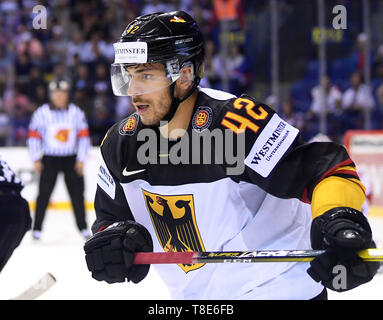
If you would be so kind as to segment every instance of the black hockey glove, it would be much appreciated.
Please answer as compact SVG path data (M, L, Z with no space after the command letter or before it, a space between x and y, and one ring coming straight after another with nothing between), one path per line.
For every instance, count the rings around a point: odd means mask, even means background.
M84 246L84 250L86 255L86 261L89 271L91 271L93 278L99 281L104 281L111 283L130 281L137 283L144 279L149 271L150 265L133 265L134 252L149 252L153 251L153 245L151 237L147 229L143 226L133 221L125 221L116 223L97 233L87 240Z
M369 282L377 272L379 266L379 262L364 262L357 254L358 251L369 248L375 248L376 246L372 239L372 231L366 218L361 212L349 207L334 208L315 218L312 223L311 230L311 240L312 248L320 250L325 248L326 252L313 260L310 268L306 271L315 281L320 282L326 287L338 292L350 290L362 284ZM340 273L341 268L334 269L335 266L343 266L346 270L345 274L346 278L341 278Z

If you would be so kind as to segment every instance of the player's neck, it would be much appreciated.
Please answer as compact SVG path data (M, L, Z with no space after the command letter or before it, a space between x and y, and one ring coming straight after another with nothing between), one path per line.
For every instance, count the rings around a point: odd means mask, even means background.
M192 115L194 107L198 94L198 89L196 89L194 93L188 98L179 105L173 117L166 125L159 127L162 136L171 140L175 140L183 136L189 125Z

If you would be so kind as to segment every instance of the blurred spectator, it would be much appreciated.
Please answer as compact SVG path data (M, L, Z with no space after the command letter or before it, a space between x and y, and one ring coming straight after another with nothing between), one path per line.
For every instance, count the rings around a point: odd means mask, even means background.
M43 45L39 39L32 35L32 33L28 30L26 26L22 25L18 32L19 32L15 37L16 51L19 56L24 53L28 55L32 63L36 62L36 63L40 61L44 55L44 49Z
M300 112L295 112L293 106L291 99L287 100L282 103L282 109L280 114L282 119L289 123L291 125L299 129L300 130L302 130L304 125L304 115Z
M306 121L308 121L312 127L319 123L323 111L327 121L327 133L333 141L339 141L343 131L341 119L342 107L342 93L339 88L332 83L330 78L327 75L322 78L322 83L324 90L324 97L321 96L321 86L319 85L315 86L311 91L312 102L309 110L306 115Z
M50 76L50 78L68 78L66 67L67 66L63 63L58 63L53 65L53 70Z
M31 34L30 28L23 24L18 26L16 34L12 37L14 37L15 48L17 55L27 54L30 59L32 63L40 61L44 53L44 48L40 40Z
M112 96L112 90L111 85L109 72L106 65L101 63L97 65L96 65L95 69L94 82L94 86L93 90L95 93L98 89L96 88L101 88L107 92L105 93L111 96Z
M382 84L377 88L376 92L377 100L378 101L380 110L383 110L383 84Z
M53 36L48 46L48 53L50 57L50 60L52 64L63 63L65 63L67 54L67 49L68 45L67 40L64 35L64 28L58 25L55 25L52 30Z
M28 44L28 50L31 60L31 61L34 65L39 64L44 57L44 49L43 45L40 40L35 37L32 37Z
M31 70L33 66L30 60L29 56L27 52L23 52L19 54L18 53L16 60L15 67L15 71L17 75L18 78L18 82L23 83L27 83L29 79L29 75Z
M101 41L100 44L100 51L103 59L106 63L110 64L114 62L114 49L113 44L115 39L111 37L107 38L105 38L105 41Z
M368 38L367 34L363 33L360 33L357 38L356 48L357 64L357 71L362 73L364 70L366 62L366 47L368 39Z
M33 112L34 109L27 95L22 92L22 87L20 84L16 84L14 88L6 91L4 95L3 102L3 110L7 113L11 115L12 115L16 107L22 111L24 113L29 113Z
M338 87L332 84L331 80L329 76L325 76L322 80L322 84L324 89L324 98L322 102L322 100L320 91L322 86L318 85L311 90L312 101L310 111L316 115L320 115L323 106L326 114L333 113L337 114L341 113L342 99L342 93Z
M107 58L102 54L104 53L103 49L106 45L99 32L94 32L91 36L90 40L85 42L84 46L83 47L83 51L80 57L81 61L87 63L101 63L106 62Z
M21 24L17 26L16 34L13 35L15 41L16 47L16 53L19 55L23 53L27 53L28 52L27 48L27 44L30 40L32 36L26 25L22 24Z
M236 44L232 44L229 49L228 60L226 64L226 67L229 72L230 86L230 92L236 95L239 95L243 93L247 90L248 80L249 80L248 75L248 69L247 60L242 48Z
M92 116L91 115L93 108L93 100L92 98L87 92L84 88L76 88L73 94L73 101L85 114L88 119Z
M210 83L211 87L216 89L220 87L221 79L219 73L218 75L219 62L219 58L217 55L216 46L213 40L207 40L205 44L205 48L204 69L204 76L208 81Z
M66 53L67 55L66 59L68 67L73 67L76 63L76 57L78 58L82 56L84 49L84 42L83 35L80 30L76 30L72 38L67 45L67 49Z
M21 85L19 84L12 89L6 90L3 101L3 112L6 113L6 117L8 117L9 121L10 128L9 132L13 135L7 139L12 145L21 146L25 145L26 141L29 121L31 113L33 110L33 106L30 101L27 95L21 91Z
M11 121L11 125L13 134L13 138L12 145L17 146L25 146L28 135L28 127L30 120L30 113L26 111L23 107L17 104L16 104L13 109L13 114L10 121Z
M35 89L34 98L31 102L33 105L33 109L35 109L40 106L47 102L48 100L47 90L47 86L44 84L39 84Z
M8 38L5 32L6 31L2 29L4 28L0 28L0 49L5 49L7 45L7 40L8 42L7 38Z
M194 3L192 11L190 13L193 17L204 35L208 35L211 30L210 22L212 17L212 11L202 6L196 1L194 0L193 3Z
M197 0L178 0L174 1L171 1L172 9L173 10L181 10L186 12L190 15L194 14L193 13L193 9L195 6L199 6L201 1Z
M383 44L378 47L374 61L372 69L373 69L372 72L373 77L378 78L383 78Z
M0 45L0 75L1 75L6 73L9 66L11 62L8 55L5 50L5 47L4 47Z
M109 115L110 118L114 120L115 114L115 110L114 101L111 95L108 94L108 85L104 82L98 82L97 84L96 82L94 89L95 95L93 105L94 103L93 110L94 108L93 113L95 109L104 108L106 111Z
M105 64L98 64L95 68L94 84L93 91L95 92L94 105L95 108L100 107L105 108L111 119L114 119L115 113L115 101L112 90L111 85L109 72Z
M124 96L119 96L117 97L116 98L116 102L115 107L116 119L117 121L126 117L135 111L135 109L132 103L131 98L132 97Z
M145 0L146 4L144 5L143 6L141 13L142 15L149 14L157 12L165 12L170 11L172 10L172 6L170 4L166 3L163 2L165 1L155 0Z
M124 19L124 25L128 25L129 24L136 18L138 14L134 13L136 12L132 10L128 10L125 12ZM120 35L120 31L122 30L116 30L114 34L115 35L114 39L117 39Z
M108 4L103 13L101 18L98 22L97 25L102 33L102 36L104 40L108 39L114 36L115 33L118 29L120 33L120 30L116 27L118 19L120 19L120 15L119 11L124 8L117 10L117 7L121 5L120 4L116 2L114 5Z
M229 31L234 31L240 29L245 29L245 23L244 14L242 6L242 0L213 0L213 15L211 23L211 28L218 24L219 29ZM221 25L225 23L225 26Z
M2 110L2 108L0 108L0 146L6 146L7 144L8 136L9 132L10 120L9 115Z
M265 102L268 106L274 110L274 111L279 112L282 108L279 103L277 98L275 96L271 95L266 98Z
M307 119L307 115L303 112L295 110L293 102L291 98L283 102L282 101L280 112L281 118L290 124L299 129L303 140L305 141L309 141L319 133L319 122L310 121Z
M18 8L18 6L17 1L7 0L3 1L1 1L0 6L0 10L4 12L15 12Z
M247 70L246 59L239 46L235 44L231 44L229 48L229 53L224 59L222 54L217 54L213 57L212 66L212 72L215 73L216 79L216 87L222 90L225 77L227 77L228 83L228 88L225 89L234 95L238 95L243 94L246 90L248 83L248 77L246 73Z
M364 120L365 110L372 110L375 103L369 87L362 83L362 75L358 72L354 72L351 76L351 87L345 91L342 98L343 118L345 130L354 129L362 129L364 126Z
M35 108L41 105L40 102L44 103L46 94L45 88L46 84L43 78L43 76L40 69L39 68L34 66L31 70L29 76L28 85L26 89L27 94Z
M79 65L78 65L73 75L74 83L73 88L74 86L74 91L83 90L87 96L92 97L93 93L93 81L90 79L89 70L86 64L81 64ZM85 109L84 112L88 113Z
M114 120L110 118L107 109L101 106L97 106L99 107L96 107L93 114L89 119L89 127L91 134L91 141L92 145L96 146L100 145L107 131L115 122Z
M5 94L6 89L7 85L7 74L4 70L3 73L0 68L0 105L2 105L2 99Z

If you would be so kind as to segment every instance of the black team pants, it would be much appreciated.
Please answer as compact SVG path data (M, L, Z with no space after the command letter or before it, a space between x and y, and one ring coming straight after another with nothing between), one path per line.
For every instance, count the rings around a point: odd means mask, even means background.
M64 180L71 200L75 216L77 226L79 230L86 229L87 225L85 216L84 193L84 180L83 176L79 176L75 170L76 156L43 156L42 161L43 165L43 169L40 176L38 197L37 197L33 230L41 231L43 222L50 198L56 182L59 172L63 172L64 176Z

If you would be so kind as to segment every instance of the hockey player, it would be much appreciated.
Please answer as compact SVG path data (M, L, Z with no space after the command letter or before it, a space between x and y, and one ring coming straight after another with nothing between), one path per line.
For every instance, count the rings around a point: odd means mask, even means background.
M84 245L87 265L95 279L111 283L129 281L137 283L144 279L149 270L149 265L132 265L135 251L226 251L268 249L327 249L326 253L317 258L309 265L305 263L291 263L156 265L156 270L168 286L174 299L323 299L327 297L325 287L342 291L354 288L371 280L376 273L378 263L365 263L355 253L362 249L374 246L368 221L360 211L364 198L364 187L359 180L354 164L343 147L333 143L302 143L297 129L284 122L271 108L247 95L237 97L224 92L197 87L201 78L204 48L203 36L195 22L189 15L181 11L140 16L127 26L115 48L115 61L111 68L111 80L115 95L131 95L136 112L113 126L108 132L101 145L103 162L100 166L95 202L96 220L92 227L93 235ZM186 137L215 131L231 132L235 138L232 144L225 143L212 142L210 150L195 148L191 144L187 150L181 146L177 151L186 153L184 161L171 161L172 149ZM240 152L240 136L245 140L243 172L228 173L232 162L218 157L217 152L222 146L225 155L231 147ZM340 288L334 285L333 267L340 264L347 269L347 285ZM192 162L208 154L212 157L210 162ZM142 150L146 150L149 155L145 163Z
M21 180L16 175L4 160L0 158L0 245L0 271L2 270L14 251L19 245L25 234L31 227L31 220L28 202L22 197L20 193L24 186Z

